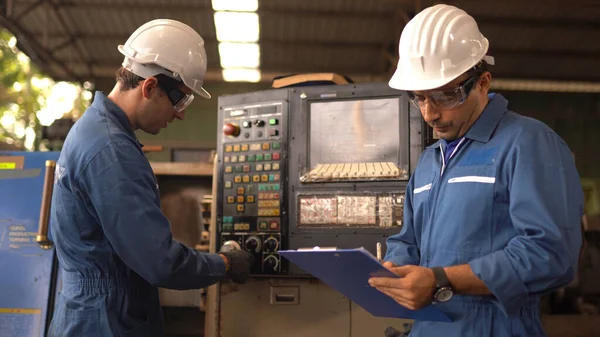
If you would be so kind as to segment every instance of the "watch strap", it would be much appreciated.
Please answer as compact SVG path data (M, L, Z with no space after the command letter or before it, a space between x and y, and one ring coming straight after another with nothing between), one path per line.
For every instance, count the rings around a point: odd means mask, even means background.
M431 268L434 274L436 282L436 288L439 289L444 287L451 288L451 285L449 280L443 268L444 267L435 267Z

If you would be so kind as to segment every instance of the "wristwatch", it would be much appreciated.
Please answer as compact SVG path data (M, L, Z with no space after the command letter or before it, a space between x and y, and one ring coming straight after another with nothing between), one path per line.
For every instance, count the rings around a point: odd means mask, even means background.
M453 295L453 290L446 274L442 267L433 267L432 270L434 274L436 283L436 289L433 296L433 301L436 302L441 302L441 303L449 301Z

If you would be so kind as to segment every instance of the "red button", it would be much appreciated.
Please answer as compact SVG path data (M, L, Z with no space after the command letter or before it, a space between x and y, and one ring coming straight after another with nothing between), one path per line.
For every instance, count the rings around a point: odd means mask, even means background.
M276 152L272 154L272 159L275 160L280 160L280 153L278 152Z
M270 223L270 229L277 230L278 228L278 224L279 226L278 222L273 222L275 221L271 222Z

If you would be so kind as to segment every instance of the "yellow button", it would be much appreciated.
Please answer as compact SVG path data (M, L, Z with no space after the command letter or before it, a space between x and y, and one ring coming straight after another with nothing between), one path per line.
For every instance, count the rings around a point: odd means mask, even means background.
M234 182L237 183L241 183L242 179L241 176L235 176L234 178Z
M232 196L228 196L227 199L227 203L230 203L231 204L235 202L235 198Z
M244 212L244 205L239 205L238 203L237 207L237 211L240 212Z
M231 158L231 162L233 163L237 163L238 161L238 160L237 156L232 156Z
M270 171L271 169L271 164L264 164L264 170L266 171Z
M280 166L280 164L278 163L273 163L272 166L272 170L277 171L275 170L279 170Z
M246 183L250 182L250 177L247 175L243 176L243 179L242 179L244 183Z
M260 182L260 175L253 175L252 179L254 183L255 182Z
M246 192L245 191L244 187L238 187L237 190L237 194L242 195Z
M244 196L237 196L237 203L244 203Z
M225 168L225 172L228 173L232 173L232 166L226 166Z
M241 162L245 162L246 160L246 156L240 155L238 161Z
M269 176L265 174L264 173L261 177L261 181L264 182L268 182L269 180Z
M230 162L230 158L231 157L227 156L225 157L224 158L224 163L229 163Z
M256 164L255 169L258 173L259 172L263 171L263 165L261 164Z
M233 151L235 152L239 152L241 148L240 145L234 145L233 147Z
M241 147L241 151L248 151L248 147L249 148L248 144L242 144Z
M226 146L225 148L225 152L232 152L232 146Z
M262 149L265 150L269 150L270 148L270 143L263 143L262 145Z
M261 148L261 144L250 144L250 150L253 151L259 151Z
M248 195L250 196L247 196L247 202L250 203L254 203L255 199L256 198L252 195Z

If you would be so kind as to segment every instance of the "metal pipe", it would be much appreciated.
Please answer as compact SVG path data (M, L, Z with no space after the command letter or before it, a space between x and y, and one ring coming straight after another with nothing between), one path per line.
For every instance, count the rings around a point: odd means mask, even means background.
M49 249L52 247L52 243L48 237L48 230L49 218L54 181L54 175L56 166L56 162L52 160L48 160L45 164L46 168L44 179L44 185L42 193L42 198L38 230L36 238L36 242L44 249Z

